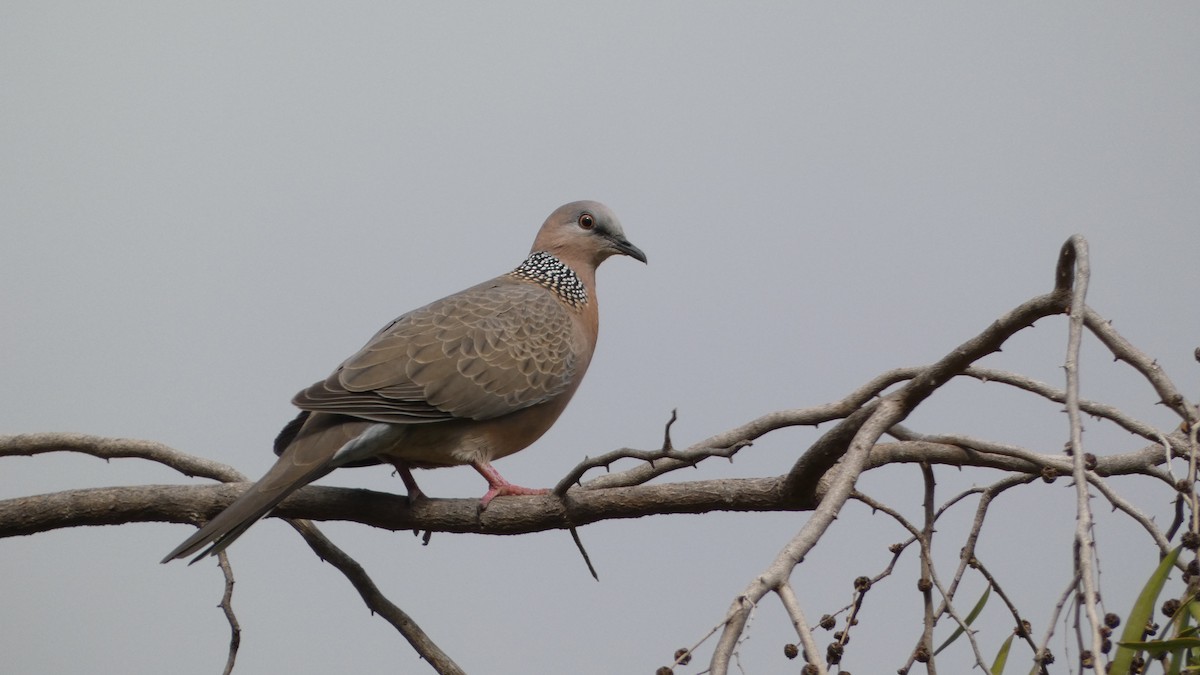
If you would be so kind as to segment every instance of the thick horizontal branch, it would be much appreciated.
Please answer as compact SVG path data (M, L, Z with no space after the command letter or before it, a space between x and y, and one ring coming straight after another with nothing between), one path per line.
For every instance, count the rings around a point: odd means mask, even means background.
M296 519L352 521L383 529L509 535L575 527L605 520L672 514L697 514L718 511L741 512L797 511L812 510L823 495L824 485L806 494L788 494L785 476L742 479L723 479L621 487L571 489L563 499L551 495L510 497L495 501L482 512L477 499L424 499L410 507L406 496L360 489L307 486L283 502L271 516ZM0 538L33 534L61 528L147 522L200 523L218 514L248 486L247 482L210 485L154 485L84 489L0 500ZM871 450L867 470L895 463L927 462L944 465L981 467L1022 474L1040 474L1046 466L1069 475L1070 459L1060 454L1023 453L1016 456L973 450L950 444L922 441L880 443ZM1133 452L1099 458L1095 471L1100 476L1141 475L1159 477L1163 454L1158 446L1149 446Z
M481 512L478 499L424 499L410 507L406 496L359 489L306 486L284 501L271 515L281 518L354 521L382 529L511 535L579 526L603 520L634 518L659 514L723 511L792 511L812 508L812 500L795 500L784 493L782 477L751 479L728 479L589 490L571 490L564 499L548 496L507 497L493 502ZM67 527L149 522L197 523L217 515L248 487L247 482L199 486L157 485L72 490L0 501L0 537L27 535Z

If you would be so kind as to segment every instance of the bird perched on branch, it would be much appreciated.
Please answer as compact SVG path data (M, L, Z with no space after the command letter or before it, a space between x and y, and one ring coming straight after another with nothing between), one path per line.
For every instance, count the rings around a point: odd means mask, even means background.
M282 430L275 444L279 458L273 467L233 503L167 555L163 562L188 556L207 547L196 559L221 551L292 492L342 466L389 463L396 467L412 500L421 496L410 469L470 464L489 482L480 504L484 507L497 496L546 493L513 485L500 476L490 462L526 448L544 434L557 419L580 384L593 354L599 328L594 272L604 260L619 253L646 263L646 255L627 239L615 215L599 202L581 201L561 206L550 215L538 232L529 256L514 270L400 316L387 325L325 379L298 393L292 401L302 412Z

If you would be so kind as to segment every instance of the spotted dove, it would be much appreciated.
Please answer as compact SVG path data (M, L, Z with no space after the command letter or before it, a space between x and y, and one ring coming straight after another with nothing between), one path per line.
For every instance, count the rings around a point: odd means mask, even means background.
M490 462L526 448L544 434L557 419L580 384L593 354L598 332L598 312L595 285L595 269L611 255L624 254L646 263L645 253L629 242L614 214L601 203L580 200L556 209L541 227L528 257L515 270L400 316L387 325L325 379L298 393L292 401L302 412L284 428L275 444L280 457L269 471L234 502L167 555L163 562L189 556L207 546L195 559L221 551L292 492L341 466L388 463L397 467L412 500L421 495L409 469L471 464L490 485L480 504L484 507L496 496L546 493L514 485L503 479Z

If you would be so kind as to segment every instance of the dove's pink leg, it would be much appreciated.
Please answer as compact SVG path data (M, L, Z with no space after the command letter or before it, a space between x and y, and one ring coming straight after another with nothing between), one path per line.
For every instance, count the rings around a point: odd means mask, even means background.
M406 488L407 496L410 506L418 500L425 496L417 484L407 464L401 461L391 462L399 474Z
M485 509L492 499L498 496L515 495L541 495L548 494L549 490L545 489L531 489L512 484L505 480L491 464L485 461L476 461L471 464L487 481L489 485L489 489L481 499L481 507Z

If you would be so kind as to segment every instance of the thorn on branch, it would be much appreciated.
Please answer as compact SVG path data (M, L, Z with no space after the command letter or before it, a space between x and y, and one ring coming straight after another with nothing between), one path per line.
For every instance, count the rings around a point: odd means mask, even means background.
M662 447L663 454L669 453L674 449L671 438L670 432L673 425L677 420L677 409L672 408L670 419L669 419L665 426L664 433L664 439Z
M598 574L590 559L589 555L582 543L581 539L576 528L572 526L569 530L573 540L583 559L591 575L597 582L599 581Z

